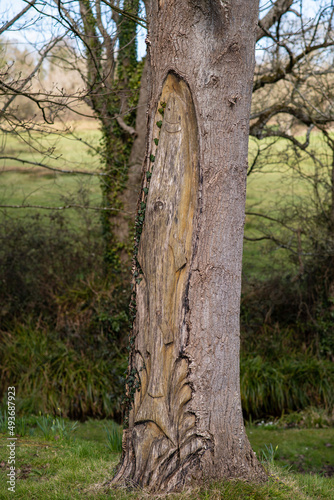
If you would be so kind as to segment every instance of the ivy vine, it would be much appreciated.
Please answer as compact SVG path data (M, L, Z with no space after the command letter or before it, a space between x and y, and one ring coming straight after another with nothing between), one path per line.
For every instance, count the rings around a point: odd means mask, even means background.
M136 285L139 285L142 280L143 271L138 260L138 253L140 240L144 225L148 194L156 155L150 154L150 164L149 168L146 172L139 204L137 215L135 221L135 225L134 246L132 264L133 281L131 285L130 314L130 319L132 326L129 336L129 343L128 347L129 353L129 366L126 381L125 394L123 398L123 403L125 411L124 424L125 428L128 424L128 420L130 411L133 405L135 393L140 389L140 380L138 370L134 367L135 337L136 339L135 322L137 312L136 301ZM157 110L163 118L155 123L161 130L166 103L162 100L160 103L161 108ZM152 139L157 147L159 142L159 137ZM159 134L160 137L160 129Z

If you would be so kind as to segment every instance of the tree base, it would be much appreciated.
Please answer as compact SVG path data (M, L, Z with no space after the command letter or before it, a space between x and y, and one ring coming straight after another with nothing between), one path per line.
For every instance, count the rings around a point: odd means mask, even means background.
M248 442L246 442L247 452L241 449L240 453L229 459L225 456L215 463L213 449L205 445L206 449L200 448L187 456L181 462L179 453L175 453L172 448L162 456L153 456L154 447L150 449L150 457L144 457L144 464L141 457L136 456L133 437L133 430L125 429L123 436L123 455L117 472L110 484L111 488L143 489L151 493L167 493L180 492L185 489L201 487L208 483L235 479L252 483L259 483L267 481L268 477L264 469L257 459ZM163 448L161 441L156 448ZM150 432L150 442L153 437Z

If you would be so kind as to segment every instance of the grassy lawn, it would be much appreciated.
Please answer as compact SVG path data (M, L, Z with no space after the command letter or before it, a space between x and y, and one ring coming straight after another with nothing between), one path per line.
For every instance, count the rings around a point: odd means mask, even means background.
M271 454L271 450L277 448L275 455L275 463L282 467L288 466L291 471L296 472L319 473L323 475L334 474L334 429L300 429L296 428L292 429L271 429L269 426L260 428L252 425L247 431L254 450L260 457L263 453L266 455Z
M82 200L78 199L78 193L85 190L89 196L91 205L98 206L101 202L101 192L98 178L92 176L72 175L64 175L45 173L30 171L25 172L9 171L0 173L1 177L0 199L2 204L11 204L18 205L22 204L35 205L40 205L48 207L55 207L65 205L67 202L80 204Z
M263 236L262 228L266 228L265 234L272 234L280 239L282 226L265 218L248 215L252 212L279 219L293 215L292 220L286 219L289 227L299 228L304 226L302 219L294 216L301 213L301 205L306 209L308 216L316 212L315 201L314 181L317 179L319 193L323 204L328 203L331 158L328 148L320 134L312 134L308 152L315 154L318 162L314 162L307 152L294 151L288 141L280 140L266 151L266 147L270 143L270 139L260 141L250 138L249 149L249 164L251 165L259 146L263 151L264 157L260 158L259 165L247 179L247 193L245 229L245 236L251 238L258 238ZM243 267L243 279L266 279L276 273L290 273L293 269L289 257L289 253L277 244L269 244L267 240L255 241L244 240ZM284 239L291 243L291 240L297 241L297 235L287 231L288 237ZM296 137L302 144L306 137Z
M104 422L90 420L80 425L74 434L66 439L50 436L45 440L39 428L32 428L33 435L20 437L17 444L16 453L17 480L15 495L7 491L6 480L6 435L2 432L0 439L1 454L0 473L0 499L16 498L23 499L97 499L130 499L159 498L155 495L149 495L144 491L129 492L122 490L113 491L107 486L119 458L119 454L110 450ZM266 454L265 467L269 474L268 482L262 485L248 484L236 481L211 484L204 484L202 488L169 496L170 499L245 499L254 500L277 499L334 499L334 479L324 476L333 472L334 464L334 429L269 429L265 427L251 426L246 429L253 447L262 460Z
M0 205L39 205L49 207L59 207L70 204L83 205L89 204L94 207L100 207L101 201L100 178L96 176L73 174L61 174L32 164L19 162L12 159L0 160ZM99 144L100 134L99 130L79 130L74 136L70 133L66 133L59 136L55 135L43 136L34 133L29 137L24 133L19 136L0 136L1 156L17 157L23 160L44 164L57 169L93 172L101 168L99 157L95 154L91 154ZM50 214L48 210L30 209L8 209L11 217L20 217L29 214L39 213L43 215ZM66 218L77 224L80 218L74 209L66 210ZM93 148L88 147L86 143L91 144ZM34 147L29 147L29 143Z
M31 162L42 163L52 167L69 170L74 169L92 171L96 170L100 167L99 157L94 154L95 149L99 146L99 142L101 135L97 128L84 130L81 126L77 131L73 126L71 131L50 133L41 135L37 132L23 132L17 135L1 133L0 138L0 146L1 156L16 157L22 160L27 160ZM0 162L0 170L15 169L33 169L38 167L10 159L2 159Z

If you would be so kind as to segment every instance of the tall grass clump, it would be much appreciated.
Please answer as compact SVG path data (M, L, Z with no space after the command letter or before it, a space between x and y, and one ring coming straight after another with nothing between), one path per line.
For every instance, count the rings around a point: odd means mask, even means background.
M79 352L58 338L57 334L28 326L19 325L10 332L1 332L0 352L1 392L5 393L7 385L16 386L16 402L18 410L25 414L38 413L47 413L56 414L59 407L64 415L72 418L116 416L120 411L120 403L123 387L123 377L126 366L122 357L118 355L117 346L110 350L109 354L97 353L91 348Z
M246 418L250 416L256 418L267 416L279 416L284 412L301 410L309 406L324 406L330 409L334 403L334 367L331 361L317 358L311 355L303 355L292 357L283 352L282 358L276 361L267 360L258 355L254 357L243 357L241 361L241 386L242 404Z
M43 435L46 440L53 440L71 441L78 427L78 422L66 422L63 418L57 417L53 418L48 415L44 416L40 416L39 418L36 418L36 422L37 426Z
M111 452L120 453L122 452L122 430L123 430L121 426L116 424L113 420L109 424L104 426L104 428L107 440L107 447Z
M243 407L246 418L261 418L271 416L279 417L285 412L293 412L303 410L311 406L332 410L334 403L334 317L333 304L329 293L322 292L325 286L320 279L326 275L326 266L319 272L319 260L315 259L312 266L310 261L300 277L293 274L274 275L262 281L258 280L244 281L243 288L241 315L241 387ZM333 270L329 265L327 276L332 275Z

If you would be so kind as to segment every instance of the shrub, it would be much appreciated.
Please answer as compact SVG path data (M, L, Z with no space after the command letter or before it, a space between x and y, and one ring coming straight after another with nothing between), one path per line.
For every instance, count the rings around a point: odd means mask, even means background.
M285 354L276 362L265 360L260 356L241 358L241 392L243 409L246 419L250 416L257 418L268 416L280 416L283 412L301 410L309 406L324 406L331 409L334 402L334 366L330 361L318 359L311 355L292 357Z
M39 214L18 219L7 217L2 218L0 225L0 296L2 324L11 322L13 318L23 317L27 314L32 314L53 320L57 314L54 302L56 297L94 271L100 274L102 255L101 244L96 236L97 227L85 230L81 225L80 230L74 229L70 222L60 214L56 213L44 218Z
M60 340L55 332L51 332L27 326L17 325L15 329L10 332L2 332L0 344L0 368L1 376L0 383L2 394L6 391L8 385L15 386L17 397L16 402L18 411L25 414L51 413L55 415L60 407L65 417L78 418L82 419L88 416L97 417L111 417L119 415L124 382L123 376L126 369L126 361L120 354L117 345L107 346L104 353L90 348L79 352Z
M103 417L109 416L120 417L120 400L123 389L126 366L126 348L129 325L128 314L129 291L120 279L106 275L103 260L103 243L98 223L88 220L86 215L86 225L78 222L79 229L75 229L68 218L55 214L45 218L38 214L18 219L4 218L0 225L0 385L0 400L9 385L17 385L19 410L26 414L32 412L55 413L59 406L65 416L82 419L88 416Z

